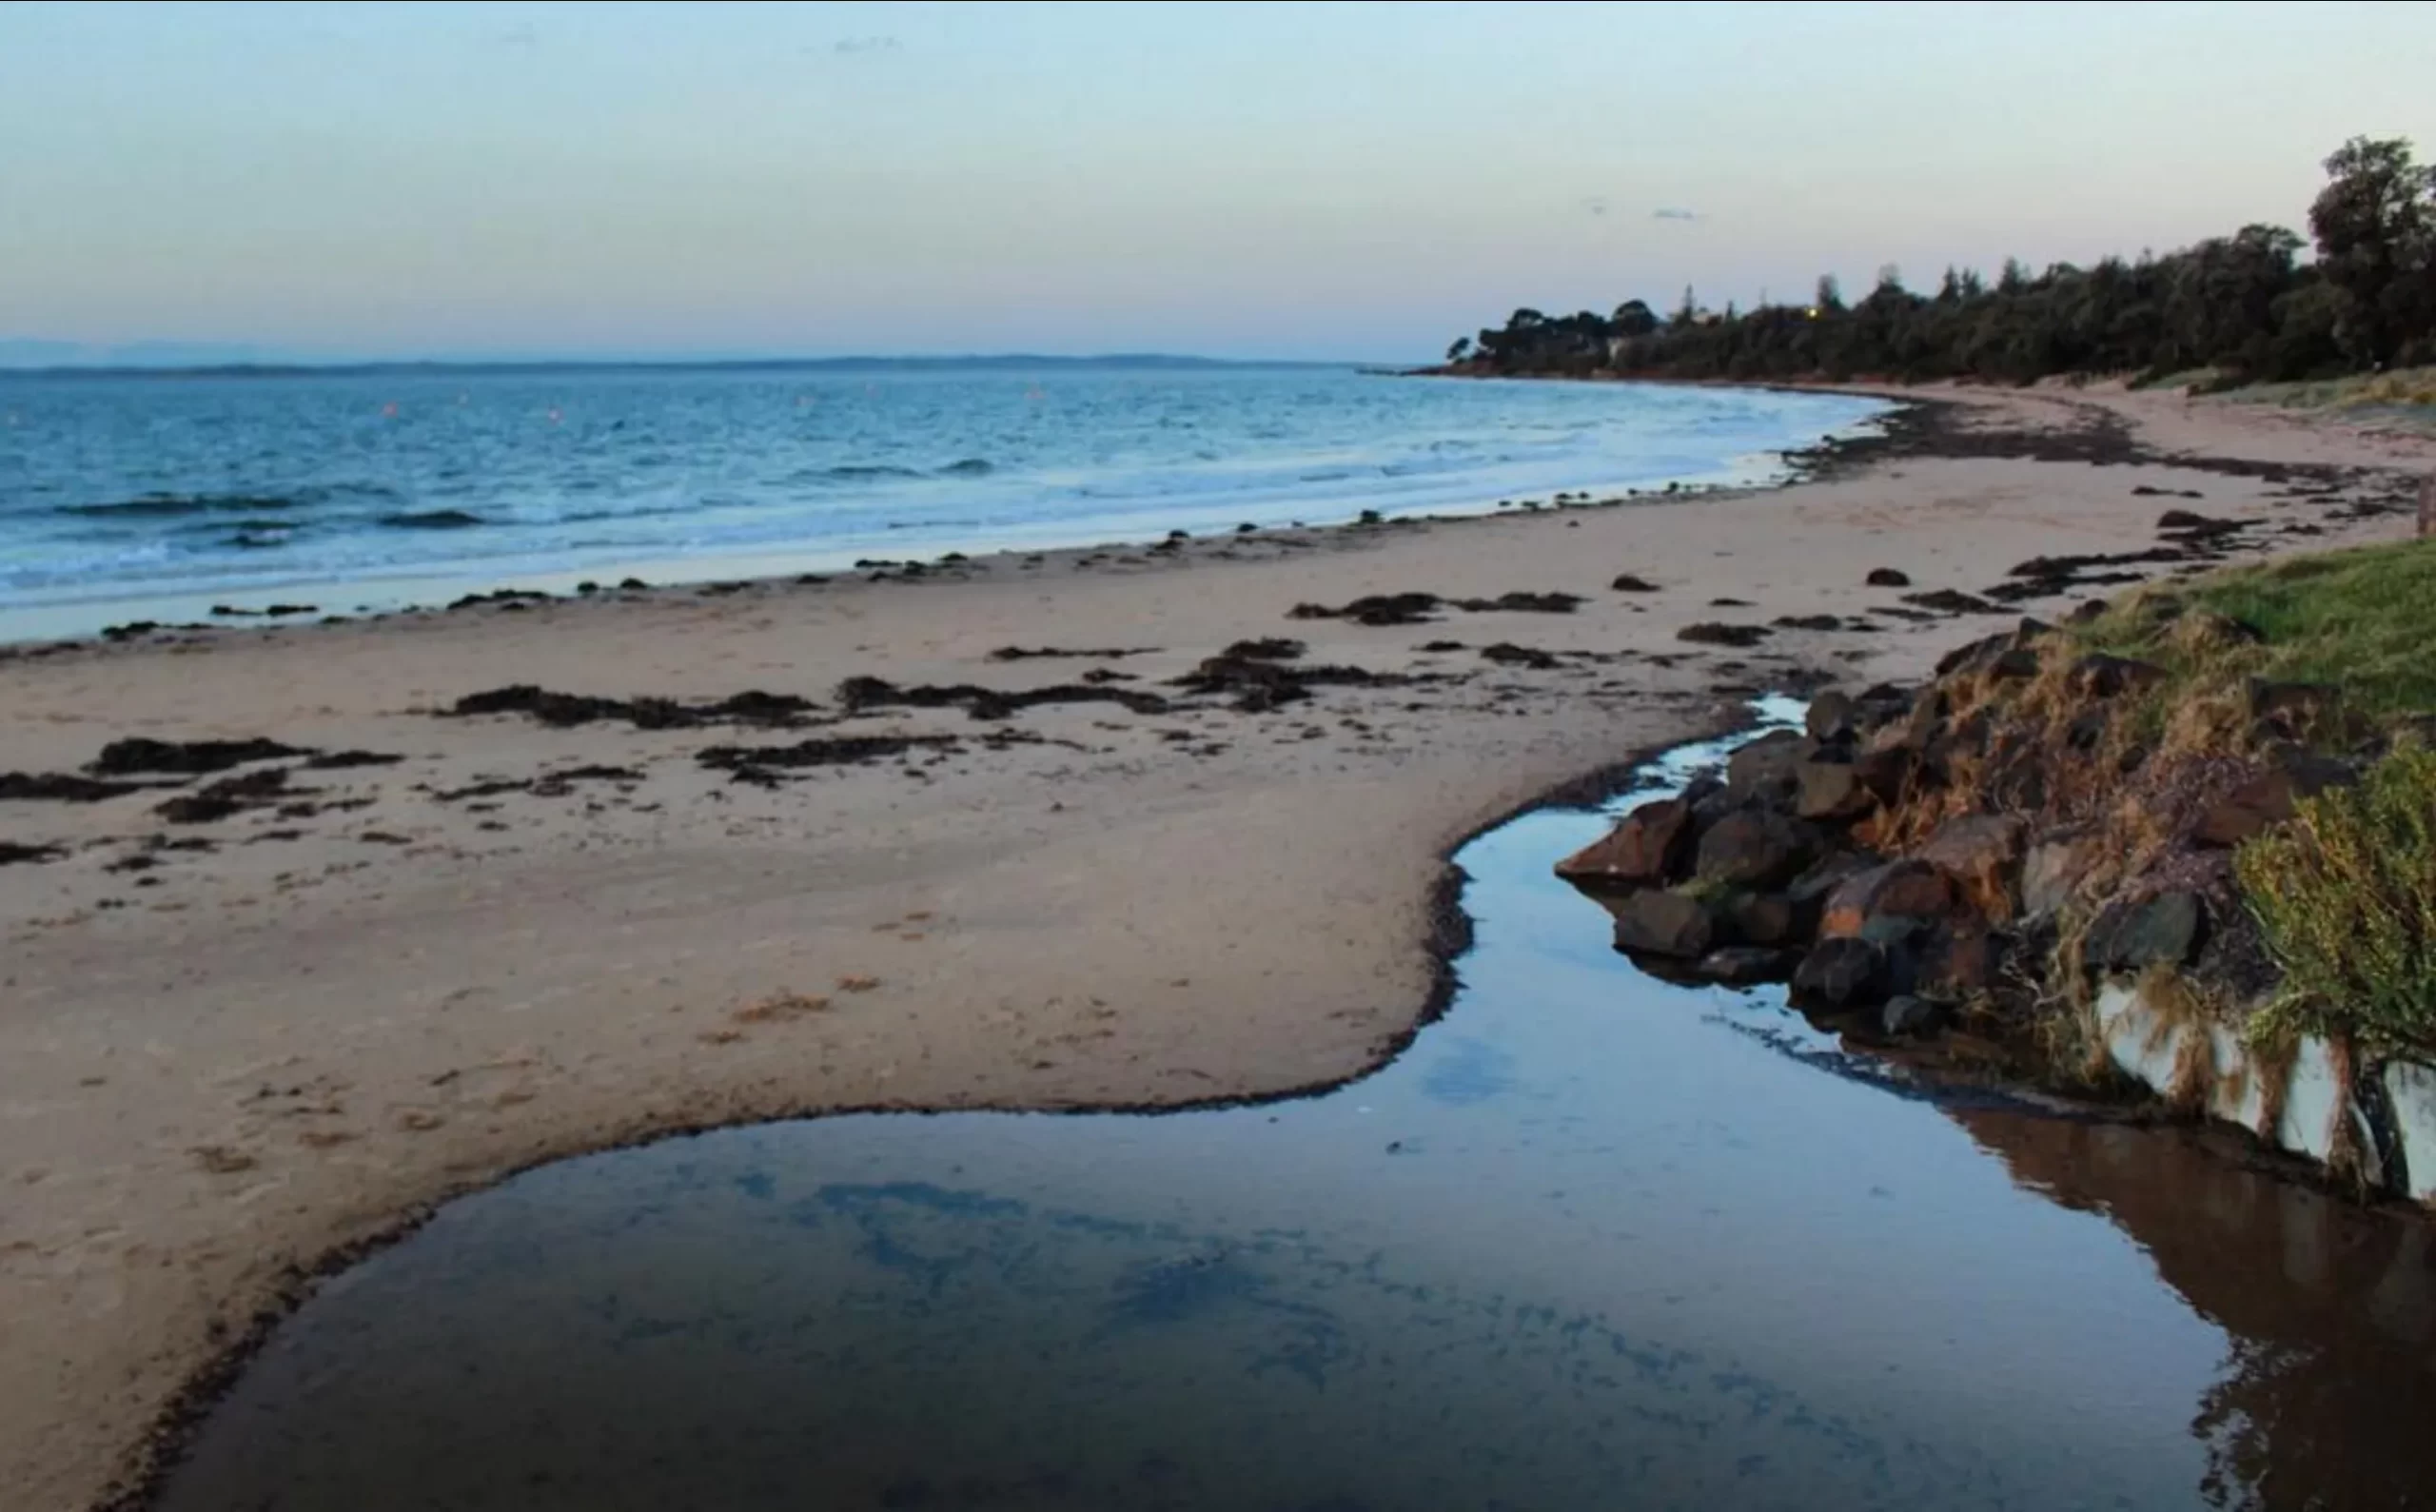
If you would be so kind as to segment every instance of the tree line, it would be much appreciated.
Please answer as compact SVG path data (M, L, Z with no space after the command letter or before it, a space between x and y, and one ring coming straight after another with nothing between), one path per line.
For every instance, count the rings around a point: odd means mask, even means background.
M2436 363L2436 167L2418 164L2407 140L2349 140L2324 163L2328 181L2308 210L2312 245L2284 227L2256 224L2173 252L2032 270L2010 259L1992 284L1974 271L1947 269L1935 294L1912 292L1890 265L1866 296L1848 303L1832 276L1820 278L1811 303L1706 310L1689 288L1668 315L1635 298L1605 316L1517 310L1503 327L1457 341L1446 355L1450 369L1479 375L1628 376L1744 380L1966 379L2024 383L2057 374L2131 374L2148 380L2211 369L2210 386L2314 378Z

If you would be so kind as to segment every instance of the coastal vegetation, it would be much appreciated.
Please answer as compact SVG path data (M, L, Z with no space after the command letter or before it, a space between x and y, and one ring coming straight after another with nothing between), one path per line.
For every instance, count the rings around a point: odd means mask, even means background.
M2369 769L2357 788L2337 788L2300 802L2289 825L2262 835L2242 849L2237 864L2243 891L2284 976L2281 986L2251 1025L2253 1038L2271 1040L2298 1033L2351 1037L2369 1051L2386 1052L2436 1050L2436 751L2415 741L2390 753Z
M1848 302L1834 277L1821 277L1809 303L1711 310L1688 287L1667 316L1638 297L1604 314L1548 315L1528 307L1448 349L1448 370L1473 376L1614 376L1755 381L1961 379L2025 383L2054 376L2121 375L2223 389L2255 383L2312 381L2436 363L2436 168L2418 163L2407 140L2353 138L2325 161L2328 181L2308 210L2309 241L2283 226L2255 224L2175 251L2033 270L2010 259L1994 278L1949 266L1932 295L1907 288L1898 268L1885 267L1867 295ZM2398 402L2410 403L2434 381L2394 389Z

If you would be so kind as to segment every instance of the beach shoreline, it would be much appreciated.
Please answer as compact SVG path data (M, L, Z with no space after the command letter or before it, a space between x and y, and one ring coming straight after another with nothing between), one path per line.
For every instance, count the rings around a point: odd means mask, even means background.
M1904 389L1884 438L1832 453L1804 482L1631 507L1558 509L974 560L881 575L616 595L13 655L0 660L2 768L70 776L117 739L275 739L297 749L289 776L188 824L155 811L261 762L104 798L0 803L0 837L48 855L0 868L8 1001L0 1009L0 1098L15 1131L0 1240L0 1312L14 1366L0 1386L0 1463L35 1504L77 1507L137 1495L161 1450L314 1279L418 1223L439 1201L561 1156L743 1121L881 1109L1168 1109L1297 1095L1358 1077L1394 1054L1446 1000L1463 939L1447 857L1468 835L1552 797L1586 797L1636 754L1719 731L1755 692L1910 677L1998 619L1906 601L1941 591L1975 599L2034 556L2137 554L2169 505L2250 520L2260 549L2309 549L2409 533L2391 499L2436 448L2155 395ZM518 683L595 701L580 723L442 710ZM1294 611L1421 592L1440 600L1373 623ZM758 725L716 709L748 691L805 699L784 723ZM785 750L868 737L888 750L789 768ZM1295 658L1224 653L1260 637L1306 641ZM1696 624L1739 626L1751 645L1678 638ZM317 767L304 751L400 758ZM2052 595L2008 612L2060 613Z
M855 571L876 560L959 560L1158 540L1179 525L1200 537L1328 528L1377 514L1393 519L1464 519L1577 486L1604 496L1774 485L1789 481L1788 451L1862 429L1885 405L1875 398L1701 395L1688 386L1648 404L1538 393L1448 404L1446 391L1392 390L1351 378L1313 395L1315 412L1352 403L1380 411L1375 449L1340 456L1346 439L1315 421L1309 433L1246 434L1244 462L1231 465L1225 433L1157 458L1060 456L1055 439L1082 422L1028 410L1015 463L971 456L940 469L901 465L911 433L820 446L763 406L717 459L767 458L728 491L672 477L668 452L635 442L629 424L658 424L652 405L632 395L591 414L582 437L551 430L540 444L540 473L481 487L434 459L447 446L502 445L519 389L488 394L475 411L440 410L466 433L447 440L404 425L371 475L262 470L235 492L178 492L157 473L126 477L37 467L10 518L14 595L0 594L0 645L92 638L126 639L416 612L510 590L562 598L636 579L665 589ZM897 395L902 410L971 401L977 432L1004 443L1003 386ZM691 490L692 508L595 506L603 472L620 469L619 486L646 501ZM1278 397L1236 384L1208 397L1219 430ZM85 445L69 419L53 419L49 448L72 457ZM212 471L226 461L190 444L161 465ZM363 498L397 507L366 520Z

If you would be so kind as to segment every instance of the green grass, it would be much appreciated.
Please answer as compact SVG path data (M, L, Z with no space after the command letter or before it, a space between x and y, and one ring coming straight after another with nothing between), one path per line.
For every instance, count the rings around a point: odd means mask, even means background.
M2379 761L2357 788L2336 789L2299 803L2296 818L2245 844L2235 860L2243 895L2284 975L2281 990L2247 1027L2253 1042L2288 1042L2295 1032L2348 1037L2370 1054L2436 1051L2436 750L2407 741Z
M2130 595L2084 631L2084 638L2102 649L2160 663L2176 674L2177 692L2245 677L2338 685L2348 710L2375 718L2436 710L2436 540L2324 553L2218 573ZM2194 633L2192 610L2226 617L2260 633L2264 641L2252 645ZM2165 606L2178 600L2187 610L2180 619L2165 618Z
M2349 410L2360 409L2387 409L2402 420L2422 417L2436 406L2436 367L2418 367L2323 380L2255 384L2229 391L2225 397L2234 402L2273 404L2284 408Z

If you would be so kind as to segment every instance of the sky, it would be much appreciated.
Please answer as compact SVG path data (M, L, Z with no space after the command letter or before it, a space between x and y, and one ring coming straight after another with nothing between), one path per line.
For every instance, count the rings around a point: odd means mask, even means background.
M1930 287L1943 267L2159 250L2261 220L2302 227L2323 158L2349 135L2409 136L2436 156L2436 5L2282 4L0 4L0 355L72 351L287 358L677 357L1148 351L1326 360L1417 360L1519 306L1607 309L1632 296L1670 308L1691 284L1707 304L1802 296L1824 270L1864 288L1883 264Z

